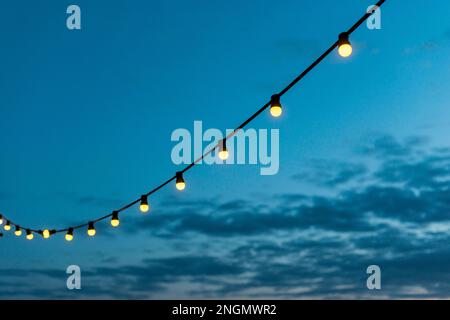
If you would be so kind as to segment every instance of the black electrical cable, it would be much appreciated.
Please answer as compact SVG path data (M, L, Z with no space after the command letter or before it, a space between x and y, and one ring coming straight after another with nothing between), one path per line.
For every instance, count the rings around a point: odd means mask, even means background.
M339 40L337 40L310 65L293 80L283 89L277 94L281 97L291 89L310 72L339 45ZM235 129L229 135L225 137L223 141L225 141L231 138L244 128L270 106L270 100L259 109ZM374 5L372 10L367 12L352 26L346 32L347 35L351 35L358 27L372 15L374 10L382 6L386 0L380 0ZM184 173L192 168L210 154L216 149L221 146L222 142L221 140L220 142L193 162L179 172ZM176 179L176 174L161 184L149 191L144 195L149 196L155 193ZM74 230L83 228L89 225L89 222L77 226L63 229L53 230L52 234L56 233L67 232L69 229ZM126 210L140 202L141 198L139 198L129 203L116 211L119 213ZM3 220L9 221L11 226L19 227L24 230L28 229L32 232L41 233L41 230L30 229L21 227L10 220L3 216ZM108 218L112 217L113 213L101 217L90 221L94 223L99 222Z

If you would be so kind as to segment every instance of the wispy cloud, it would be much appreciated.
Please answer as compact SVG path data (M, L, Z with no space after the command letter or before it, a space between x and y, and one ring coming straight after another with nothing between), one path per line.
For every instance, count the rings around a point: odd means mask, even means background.
M316 159L311 161L308 167L300 173L293 175L293 179L303 182L321 186L333 187L337 187L347 183L352 182L358 179L363 179L368 170L365 165L357 163L351 163L327 160Z

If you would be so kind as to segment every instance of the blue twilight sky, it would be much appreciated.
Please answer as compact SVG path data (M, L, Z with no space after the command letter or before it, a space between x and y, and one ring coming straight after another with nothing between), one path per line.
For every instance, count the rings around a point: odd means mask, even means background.
M275 120L263 113L250 127L257 129L280 128L280 172L275 176L261 176L258 165L200 166L187 173L187 190L179 194L171 184L152 198L153 212L144 218L134 207L122 216L120 229L112 231L107 222L98 226L98 236L89 240L82 230L70 244L60 235L48 240L36 239L30 242L7 233L0 240L0 298L355 298L450 297L450 110L448 102L450 97L450 2L441 0L415 1L388 0L382 10L382 30L368 30L364 25L351 36L355 54L345 61L334 53L283 98L284 116ZM232 129L264 103L273 94L289 82L359 18L372 1L352 0L332 1L210 1L54 1L3 2L0 8L0 151L0 212L20 224L36 228L68 227L111 212L171 176L178 168L171 162L171 134L177 127L192 130L194 120L202 120L204 128ZM382 268L382 290L375 292L365 289L366 268L373 263ZM72 3L82 7L82 31L69 31L66 27L66 9ZM65 268L74 264L82 268L82 291L67 291Z

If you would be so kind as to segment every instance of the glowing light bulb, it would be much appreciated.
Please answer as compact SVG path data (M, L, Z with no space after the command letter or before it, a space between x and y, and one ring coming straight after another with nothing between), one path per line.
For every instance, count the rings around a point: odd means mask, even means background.
M33 240L34 236L34 235L28 228L26 231L26 239L29 240Z
M226 139L223 139L222 144L220 148L219 154L218 155L221 160L227 160L229 156L229 153L226 146Z
M282 107L280 101L280 96L277 94L271 96L271 103L270 112L273 117L277 117L281 116L282 112Z
M338 52L341 57L345 58L349 57L352 53L352 47L349 41L349 37L347 33L342 33L339 35L338 48Z
M141 198L141 200L139 208L142 213L146 213L148 212L150 208L148 202L148 197L146 195L142 195Z
M47 229L46 229L42 231L42 234L43 238L47 239L49 238L51 234L49 230Z
M71 241L73 240L73 228L69 228L65 236L65 240L70 242Z
M352 54L352 46L349 44L343 44L339 46L338 51L341 57L347 58L348 57Z
M186 184L184 180L182 172L177 172L176 175L176 188L180 191L184 190L186 186Z
M89 222L88 225L88 230L87 232L90 237L92 237L96 235L96 230L94 226L94 223L93 222Z
M18 226L16 226L16 228L14 232L15 235L19 237L22 235L22 231L20 227Z
M114 211L112 216L111 223L112 226L115 227L119 226L120 222L118 215L118 212L116 211Z
M3 223L3 215L0 214L0 225L4 224Z
M10 221L7 220L4 226L4 230L8 231L11 230L11 226Z

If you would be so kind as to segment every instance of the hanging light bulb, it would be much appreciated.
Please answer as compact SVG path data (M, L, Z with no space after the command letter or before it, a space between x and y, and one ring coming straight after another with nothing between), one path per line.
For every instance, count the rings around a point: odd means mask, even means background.
M280 97L278 94L274 94L271 98L271 103L270 112L273 117L277 117L281 116L282 112L282 107L280 101Z
M70 242L71 241L73 240L73 230L74 230L73 228L69 228L65 236L65 240Z
M349 57L352 53L352 48L351 44L349 40L349 36L348 34L344 32L339 35L338 46L338 52L341 57L345 58Z
M41 234L42 234L43 238L48 239L50 237L51 233L48 229L44 229L46 230L43 230Z
M119 217L119 213L118 211L114 211L112 214L111 224L114 228L115 227L119 226L120 222Z
M226 139L223 139L221 145L220 150L218 155L221 160L227 160L229 156L229 153L226 146Z
M33 240L34 236L34 234L30 231L32 230L27 229L26 232L26 239L29 240Z
M181 191L185 189L186 184L183 177L183 173L181 172L177 172L176 175L176 188Z
M15 228L14 234L19 237L22 235L22 231L20 227L21 226L16 226L16 230Z
M0 225L4 224L3 223L3 215L0 214Z
M4 230L8 231L11 230L11 224L9 220L7 220L4 226Z
M148 202L148 197L146 195L142 195L141 198L141 200L139 208L142 213L146 213L148 212L150 208Z
M88 232L87 230L88 235L92 237L96 235L96 230L94 226L94 222L89 222L88 225Z

